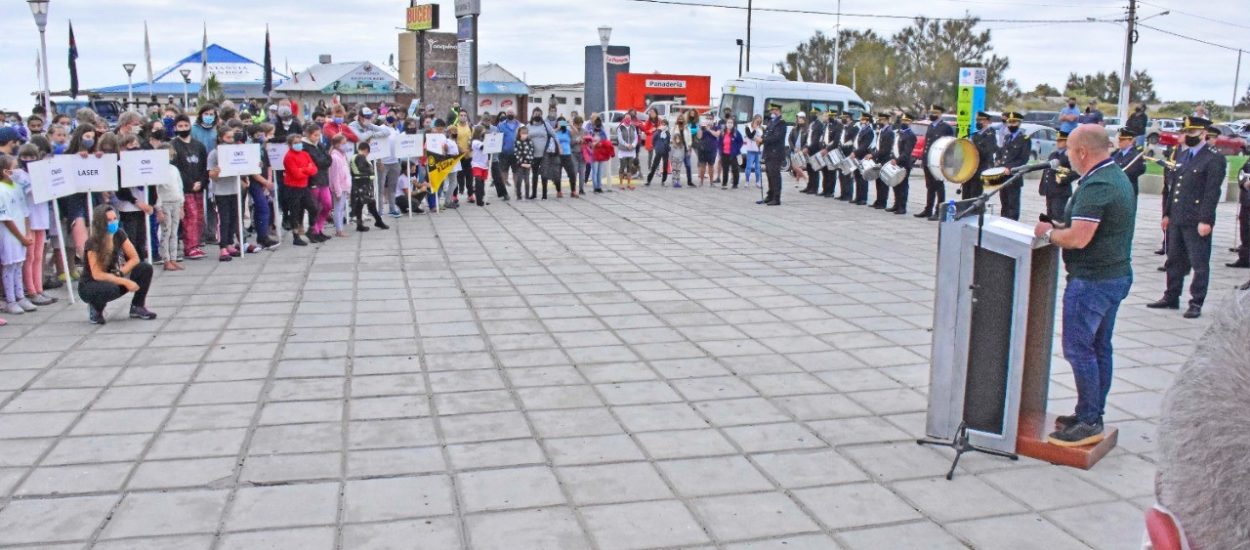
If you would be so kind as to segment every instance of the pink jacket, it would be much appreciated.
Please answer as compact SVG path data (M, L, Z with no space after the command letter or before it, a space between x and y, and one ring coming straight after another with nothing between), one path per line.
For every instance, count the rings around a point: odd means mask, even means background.
M350 193L351 189L351 175L346 158L341 150L335 149L331 151L331 157L332 163L330 168L329 177L330 189L333 196L337 197Z

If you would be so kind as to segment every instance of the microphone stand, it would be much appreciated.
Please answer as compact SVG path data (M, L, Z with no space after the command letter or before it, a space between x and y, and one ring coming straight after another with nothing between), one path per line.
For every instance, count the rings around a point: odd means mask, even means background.
M967 421L962 419L952 439L948 441L925 438L915 440L918 445L944 446L952 448L955 454L951 467L944 478L951 480L963 454L970 451L1017 460L1019 458L1017 454L977 446L971 443L969 439ZM977 243L975 249L978 251L982 249L982 240L984 223L988 201L1000 191L1011 186L1022 185L1023 177L1026 172L1019 172L1009 177L1007 181L996 189L972 199L966 199L955 204L967 204L963 210L956 213L954 220L959 220L974 214L978 215L977 226ZM978 285L972 284L969 288L972 292L971 300L975 304Z

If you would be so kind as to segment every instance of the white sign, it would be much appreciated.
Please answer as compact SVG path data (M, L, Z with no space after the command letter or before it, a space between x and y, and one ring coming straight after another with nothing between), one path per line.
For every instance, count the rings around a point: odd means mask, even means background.
M393 138L396 158L411 158L424 156L424 134L401 134Z
M649 88L672 89L686 89L686 82L682 80L645 79L645 87Z
M987 77L987 68L962 68L960 72L958 85L963 86L985 86Z
M266 143L266 153L270 164L273 170L280 171L284 171L284 159L289 150L289 146L285 143Z
M615 55L609 55L605 58L608 64L619 65L630 64L630 55L623 55L619 56Z
M218 164L221 176L241 176L259 174L261 165L259 144L222 144L217 146Z
M457 43L457 85L463 87L467 87L471 85L471 57L472 41L462 41Z
M503 144L503 134L499 132L486 134L484 142L484 152L487 154L496 154L501 153Z
M170 181L169 160L168 151L162 150L129 150L120 152L121 166L121 186L128 188L164 184Z
M444 147L447 142L447 138L444 134L434 133L426 134L425 142L427 151L441 155L445 154Z
M455 16L458 17L474 15L480 15L481 11L481 0L455 0Z
M71 195L77 192L72 179L68 177L71 169L69 165L70 157L65 155L55 157L51 160L44 160L28 163L28 169L31 179L33 200L37 203L45 203L60 197Z
M69 158L70 176L74 181L77 192L113 192L118 190L118 154L105 154L98 158L93 155L85 158L75 155L64 155Z
M368 140L370 151L366 158L371 162L380 160L391 155L391 139L387 137L373 138Z

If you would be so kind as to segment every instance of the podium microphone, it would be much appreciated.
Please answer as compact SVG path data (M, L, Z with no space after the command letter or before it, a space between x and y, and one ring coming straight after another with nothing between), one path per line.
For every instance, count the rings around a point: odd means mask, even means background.
M1045 169L1056 170L1060 168L1060 163L1058 159L1051 159L1050 161L1016 167L1011 169L1011 175L1017 175ZM1007 174L1005 167L998 167L985 170L981 174L983 178L988 177L1001 177Z

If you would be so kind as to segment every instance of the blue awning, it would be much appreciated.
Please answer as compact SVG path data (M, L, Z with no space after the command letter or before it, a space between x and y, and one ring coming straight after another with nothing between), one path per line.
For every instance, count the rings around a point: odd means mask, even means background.
M486 82L478 81L478 93L481 95L513 95L524 96L529 95L530 89L524 82Z

